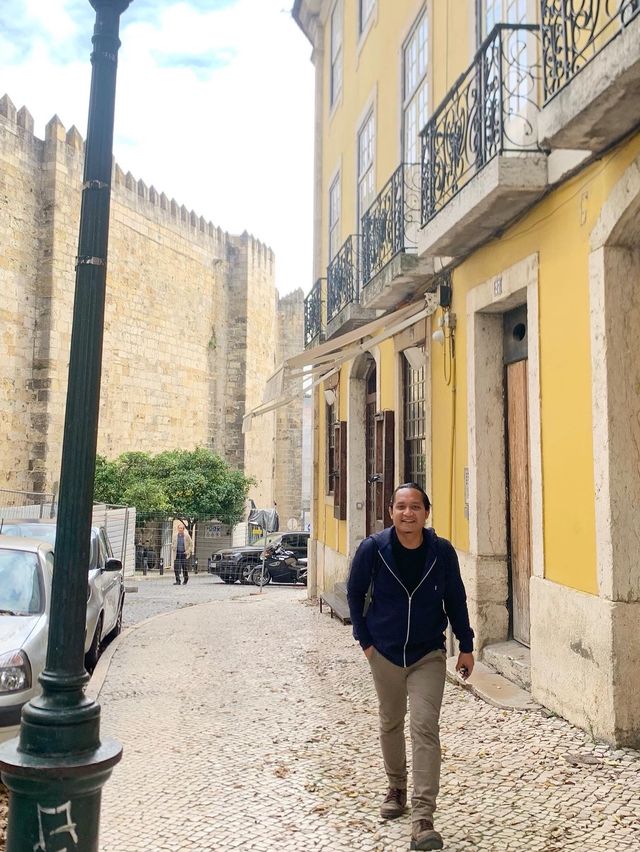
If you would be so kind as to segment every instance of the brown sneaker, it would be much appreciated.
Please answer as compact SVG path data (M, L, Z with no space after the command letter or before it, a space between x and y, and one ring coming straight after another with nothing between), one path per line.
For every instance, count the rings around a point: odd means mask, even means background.
M433 822L423 819L413 823L410 850L438 850L443 849L443 843L441 835L434 829Z
M380 814L383 819L393 819L399 817L405 812L407 799L407 789L389 788L386 796L380 808Z

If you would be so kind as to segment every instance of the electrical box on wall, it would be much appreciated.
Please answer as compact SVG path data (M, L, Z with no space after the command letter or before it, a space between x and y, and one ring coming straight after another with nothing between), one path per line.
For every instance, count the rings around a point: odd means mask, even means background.
M447 308L451 306L452 296L452 289L450 281L439 283L438 288L439 300L439 304L441 308Z

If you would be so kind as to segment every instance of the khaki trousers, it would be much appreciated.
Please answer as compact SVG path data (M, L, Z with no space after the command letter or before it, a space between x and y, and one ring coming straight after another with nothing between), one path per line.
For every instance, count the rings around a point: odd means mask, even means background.
M444 650L432 651L408 668L396 666L374 649L369 661L379 702L380 741L389 787L403 789L407 788L407 772L404 727L408 698L412 749L413 794L411 801L413 822L422 819L433 820L439 788L441 755L439 735L439 719L445 683L446 657Z

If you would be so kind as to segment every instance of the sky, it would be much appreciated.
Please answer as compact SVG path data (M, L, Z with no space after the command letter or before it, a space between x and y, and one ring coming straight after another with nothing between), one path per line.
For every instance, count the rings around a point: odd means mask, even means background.
M270 246L276 254L276 285L282 296L300 286L306 295L312 283L313 100L314 88L310 44L290 16L291 0L134 0L121 17L114 142L114 156L120 167L233 235L247 231ZM85 139L91 71L90 58L95 13L88 0L0 0L0 96L6 93L18 109L24 105L34 117L36 135L43 139L45 126L55 113L68 130L74 124Z

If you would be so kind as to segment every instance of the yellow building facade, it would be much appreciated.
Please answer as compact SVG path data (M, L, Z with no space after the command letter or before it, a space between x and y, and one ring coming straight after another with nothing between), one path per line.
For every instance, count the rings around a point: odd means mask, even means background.
M579 16L567 0L297 0L293 15L311 43L316 75L316 128L314 282L305 301L305 353L289 364L314 378L314 436L310 591L326 592L346 579L350 559L362 538L389 523L386 508L391 491L400 481L419 481L433 500L432 523L458 550L480 657L531 687L534 699L604 739L640 745L640 575L640 524L635 508L640 498L640 226L640 2L585 3Z

